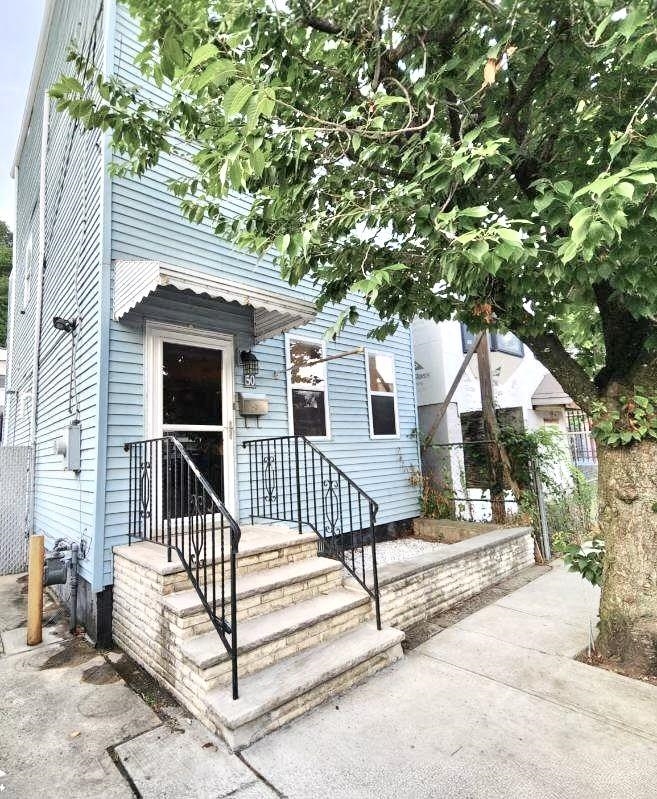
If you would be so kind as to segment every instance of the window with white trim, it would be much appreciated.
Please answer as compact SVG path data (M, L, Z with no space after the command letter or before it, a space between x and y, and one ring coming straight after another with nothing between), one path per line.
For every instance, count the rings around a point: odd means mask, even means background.
M311 437L329 437L329 429L326 362L316 363L326 357L324 343L295 337L287 337L288 381L288 403L290 418L290 429L293 434Z
M366 352L370 419L370 432L373 437L398 436L397 403L394 356L382 353Z

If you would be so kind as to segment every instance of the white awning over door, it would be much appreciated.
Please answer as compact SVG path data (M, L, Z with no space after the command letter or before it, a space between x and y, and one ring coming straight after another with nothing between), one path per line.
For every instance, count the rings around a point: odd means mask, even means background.
M113 318L118 321L135 308L161 286L172 286L181 290L188 290L228 302L234 302L254 308L254 334L257 341L271 337L306 324L314 318L317 312L313 303L270 291L266 288L250 286L219 276L154 260L118 260L114 262L115 272Z

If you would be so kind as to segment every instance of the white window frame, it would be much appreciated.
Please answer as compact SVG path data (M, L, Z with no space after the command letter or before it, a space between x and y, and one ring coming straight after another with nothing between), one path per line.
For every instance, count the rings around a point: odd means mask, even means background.
M394 440L400 438L398 388L396 373L396 362L395 357L392 353L381 350L374 350L366 348L364 352L368 415L369 423L370 438L377 440ZM374 434L373 421L372 396L393 396L394 402L394 411L396 434ZM393 393L372 391L370 385L369 362L370 356L383 356L391 359L394 384L394 389Z
M27 309L31 295L32 270L33 242L33 236L31 233L26 244L24 262L22 296L22 302L21 307L24 312Z
M303 335L285 334L284 340L285 348L286 378L287 390L288 422L289 435L295 435L292 395L293 388L292 379L291 343L296 342L321 347L321 358L326 358L326 342L322 340ZM307 436L310 441L326 441L331 439L331 434L328 375L328 368L326 360L322 365L324 372L324 390L326 436Z
M29 391L21 393L18 401L17 418L21 420L28 417L31 413L31 409L32 393Z

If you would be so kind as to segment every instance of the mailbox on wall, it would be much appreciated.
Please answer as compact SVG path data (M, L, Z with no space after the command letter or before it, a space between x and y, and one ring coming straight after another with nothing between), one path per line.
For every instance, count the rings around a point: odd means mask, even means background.
M242 416L248 418L256 418L267 414L269 409L269 401L266 395L247 392L242 392L238 394L239 411Z

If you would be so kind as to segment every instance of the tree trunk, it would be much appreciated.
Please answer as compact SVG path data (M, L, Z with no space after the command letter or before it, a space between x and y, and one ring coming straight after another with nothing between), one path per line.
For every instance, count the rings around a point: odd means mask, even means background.
M599 519L601 535L605 542L606 549L600 612L599 635L597 645L601 655L616 662L629 673L657 675L657 441L648 439L632 446L612 448L598 446L599 477Z

